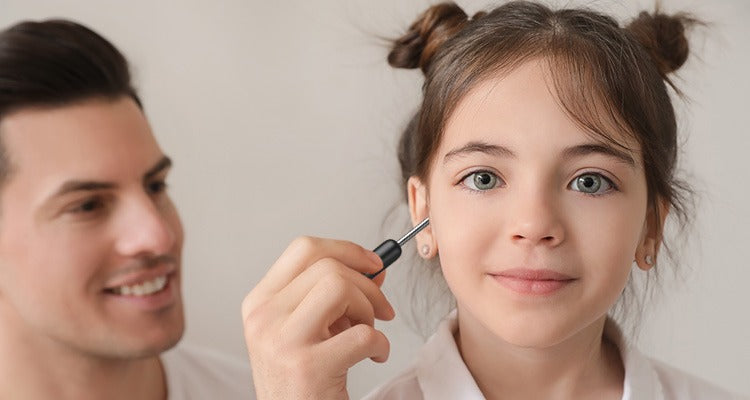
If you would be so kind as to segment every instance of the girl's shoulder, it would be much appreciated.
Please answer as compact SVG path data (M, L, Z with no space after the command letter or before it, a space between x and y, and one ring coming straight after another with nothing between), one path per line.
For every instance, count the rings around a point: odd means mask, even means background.
M680 399L686 399L739 400L750 400L750 397L742 396L727 391L708 381L693 375L660 361L648 358L648 360L659 383L665 400Z
M623 400L634 400L643 398L665 400L701 400L705 399L718 400L750 400L750 398L733 394L702 378L690 374L680 369L645 355L625 337L617 323L609 318L604 325L604 337L618 347L625 371L625 376Z

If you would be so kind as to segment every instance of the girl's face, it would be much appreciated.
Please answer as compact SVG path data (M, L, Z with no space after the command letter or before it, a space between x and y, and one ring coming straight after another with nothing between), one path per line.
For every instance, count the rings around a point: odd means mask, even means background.
M604 317L624 288L634 260L645 270L649 267L644 260L646 255L654 256L658 243L654 229L648 224L647 187L639 148L636 142L624 136L617 138L631 150L614 146L585 131L568 117L557 101L545 61L533 60L504 75L499 75L478 85L463 98L449 119L426 183L412 177L409 184L410 206L414 222L430 216L430 228L419 235L420 248L426 243L432 250L426 257L438 255L445 278L457 300L462 322L470 321L508 342L522 347L546 347L559 343Z

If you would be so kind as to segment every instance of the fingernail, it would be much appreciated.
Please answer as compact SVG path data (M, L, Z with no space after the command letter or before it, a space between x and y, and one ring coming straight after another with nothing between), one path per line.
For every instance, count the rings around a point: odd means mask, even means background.
M371 251L368 251L369 254L368 255L378 268L382 267L382 261L380 257L375 253Z

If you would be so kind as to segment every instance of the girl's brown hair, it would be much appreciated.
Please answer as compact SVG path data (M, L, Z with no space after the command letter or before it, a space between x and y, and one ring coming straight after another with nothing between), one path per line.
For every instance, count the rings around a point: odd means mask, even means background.
M662 232L659 202L664 201L683 226L689 222L691 194L689 187L675 176L678 150L675 114L667 88L668 84L679 94L669 75L683 65L689 55L685 29L697 21L684 14L670 16L657 11L652 14L643 12L623 28L612 17L587 9L553 9L531 1L513 1L486 12L481 12L470 18L456 3L442 3L428 8L393 45L387 61L395 68L419 68L424 72L423 100L419 109L400 139L398 153L404 187L409 177L417 176L425 183L432 160L441 141L445 123L461 99L482 80L499 73L508 73L525 61L538 58L547 62L560 103L571 118L594 136L636 153L624 144L623 136L631 136L639 145L647 182L649 207L658 231Z

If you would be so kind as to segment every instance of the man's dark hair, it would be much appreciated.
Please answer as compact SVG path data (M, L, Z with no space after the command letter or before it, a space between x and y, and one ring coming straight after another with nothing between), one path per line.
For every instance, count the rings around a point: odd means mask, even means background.
M95 32L80 24L65 20L48 20L40 22L27 21L16 24L0 32L0 121L11 112L28 107L57 107L91 98L115 99L127 95L141 107L140 99L132 85L127 60L111 43ZM0 136L0 186L8 175L11 166Z

